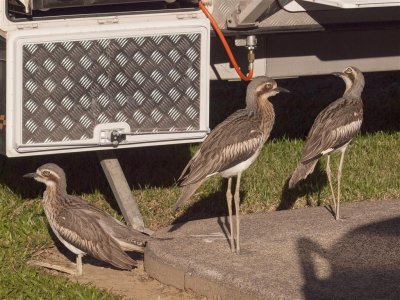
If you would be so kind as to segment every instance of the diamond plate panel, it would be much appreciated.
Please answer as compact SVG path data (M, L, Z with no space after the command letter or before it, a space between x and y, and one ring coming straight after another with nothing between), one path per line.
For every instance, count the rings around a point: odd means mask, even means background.
M186 34L121 38L60 42L36 44L27 44L23 46L23 130L22 134L23 144L46 143L89 139L93 138L93 129L98 124L116 122L127 122L134 132L199 130L200 100L200 56L201 34Z

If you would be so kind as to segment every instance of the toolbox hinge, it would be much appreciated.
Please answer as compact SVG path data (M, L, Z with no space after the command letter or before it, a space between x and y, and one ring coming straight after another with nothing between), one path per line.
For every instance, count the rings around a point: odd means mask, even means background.
M101 18L97 19L98 24L102 25L109 24L114 24L119 23L119 20L117 16L112 16L114 17L109 17Z
M185 14L178 14L177 17L178 20L196 19L199 17L198 14L194 13L189 13Z
M17 29L21 30L32 29L37 29L38 27L38 23L30 23L28 24L19 24L17 25Z

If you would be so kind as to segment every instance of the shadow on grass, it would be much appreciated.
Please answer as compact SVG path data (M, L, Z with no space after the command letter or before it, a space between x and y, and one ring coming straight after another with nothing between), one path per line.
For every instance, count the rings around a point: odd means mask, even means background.
M178 217L174 221L172 226L169 231L172 232L178 229L186 222L201 219L223 216L225 217L225 221L223 223L221 219L217 219L226 237L229 237L229 224L228 217L229 213L228 212L226 196L227 184L227 179L221 179L221 183L217 192L211 193L197 201L191 205ZM241 202L245 201L246 195L245 191L240 191L240 196ZM232 190L234 193L234 189L236 186L236 177L232 183ZM235 206L233 202L232 205L233 215L235 215ZM242 177L242 184L246 180Z
M320 192L322 188L328 183L328 179L324 169L321 167L321 163L318 162L313 172L305 179L300 181L294 188L290 189L288 187L290 177L288 177L282 189L282 191L279 206L278 204L277 210L284 210L293 208L297 199L306 196L313 193L318 193L317 206L321 205ZM311 203L306 203L311 206Z

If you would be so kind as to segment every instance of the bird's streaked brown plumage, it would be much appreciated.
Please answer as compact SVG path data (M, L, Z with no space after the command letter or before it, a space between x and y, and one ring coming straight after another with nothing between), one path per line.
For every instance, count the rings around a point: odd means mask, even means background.
M260 152L264 143L268 139L274 123L275 115L273 107L268 98L286 90L278 87L275 81L267 77L257 77L248 85L246 97L246 108L239 110L234 113L213 129L183 171L178 181L182 187L182 192L174 207L176 209L186 202L206 179L217 174L227 178L237 176L240 183L240 174L256 159ZM238 206L236 209L238 215Z
M364 77L360 70L354 67L348 67L341 73L333 73L339 76L345 81L346 89L343 96L332 103L319 113L308 135L305 146L304 146L299 164L293 173L289 181L289 188L293 188L299 181L306 178L314 169L320 157L324 155L328 155L337 150L341 151L343 155L347 146L354 137L359 133L363 118L363 104L361 96L364 86ZM331 168L327 166L329 173ZM330 181L330 172L328 178ZM343 163L343 156L341 160Z
M37 169L36 173L27 174L26 177L32 177L36 180L46 184L46 191L44 192L43 203L44 210L49 223L53 231L60 241L71 251L80 257L86 254L108 263L118 268L129 270L136 265L135 261L127 255L124 251L141 251L150 237L145 235L130 228L107 213L96 207L88 203L81 198L77 196L68 195L66 191L66 180L64 172L60 167L54 164L45 164Z
M230 168L248 159L258 151L268 137L274 121L274 112L271 105L262 113L268 116L268 120L264 130L261 128L261 113L258 113L244 109L236 112L221 123L212 131L204 142L199 150L187 166L180 177L181 186L197 182L213 174L221 172Z

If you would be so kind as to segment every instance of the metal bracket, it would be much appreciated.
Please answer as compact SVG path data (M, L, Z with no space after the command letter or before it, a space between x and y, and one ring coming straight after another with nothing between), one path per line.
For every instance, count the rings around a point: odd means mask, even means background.
M126 140L126 134L120 132L115 130L111 132L110 140L111 142L115 147L119 145L122 141Z
M102 145L108 145L112 144L115 148L116 147L122 142L125 140L123 133L128 131L129 133L129 127L126 127L119 125L119 127L115 125L111 125L110 128L99 128L96 132L96 128L94 136L98 135L99 137L99 144Z
M254 50L256 49L257 45L257 37L254 35L250 35L244 38L236 38L235 41L235 45L238 47L246 47L248 51L248 54L249 70L254 68L255 54Z
M98 151L97 155L103 170L109 183L115 198L126 222L134 229L151 235L153 233L151 230L144 227L144 222L137 203L133 196L117 157L114 151Z
M248 29L251 28L258 27L258 20L270 7L273 1L274 0L240 0L238 5L231 15L231 17L227 19L227 28L244 28Z

